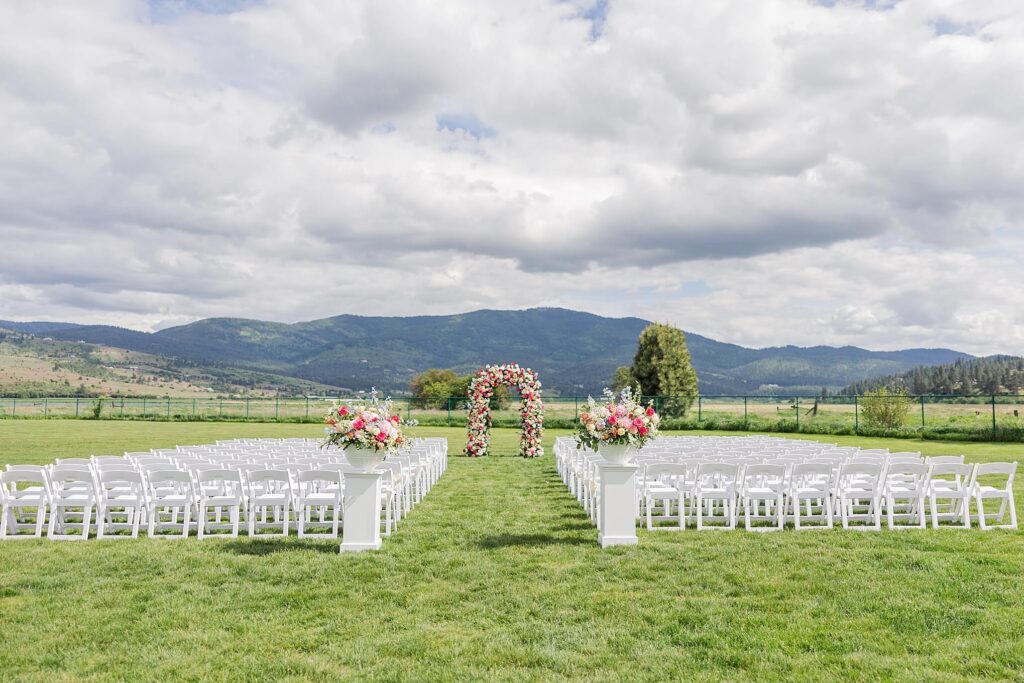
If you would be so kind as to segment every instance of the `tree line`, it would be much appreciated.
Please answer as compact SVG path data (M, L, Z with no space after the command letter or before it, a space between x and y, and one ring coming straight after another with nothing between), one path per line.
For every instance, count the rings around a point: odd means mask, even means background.
M911 395L934 394L983 395L1002 393L1019 393L1024 386L1024 358L1001 355L974 359L961 359L949 364L918 367L902 373L856 382L843 389L840 394L849 396L866 394L880 389L903 390Z

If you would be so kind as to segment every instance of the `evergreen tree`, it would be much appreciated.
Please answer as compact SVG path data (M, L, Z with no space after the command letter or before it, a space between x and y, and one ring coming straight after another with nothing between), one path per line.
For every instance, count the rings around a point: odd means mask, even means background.
M635 387L636 381L633 375L632 370L629 366L622 366L617 368L613 376L612 383L612 388L616 393L628 387Z
M999 393L1018 393L1024 383L1024 358L1008 356L991 356L991 357L961 360L942 366L919 367L898 375L893 375L857 382L843 389L843 395L866 394L880 388L893 388L906 387L912 395L935 394L981 395Z
M642 395L672 397L661 401L658 409L665 415L676 416L685 414L697 396L698 388L698 379L692 363L683 331L669 325L654 323L645 328L639 337L637 350L632 368L633 377L639 385Z

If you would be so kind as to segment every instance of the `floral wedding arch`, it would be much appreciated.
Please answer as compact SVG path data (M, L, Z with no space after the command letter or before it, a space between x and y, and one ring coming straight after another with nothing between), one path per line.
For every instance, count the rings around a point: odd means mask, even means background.
M468 434L466 454L472 458L487 455L489 451L491 422L490 400L497 385L513 385L518 388L522 398L521 414L522 420L522 431L520 441L520 455L524 457L540 457L543 453L542 441L543 433L543 404L541 398L541 384L536 373L528 368L524 369L517 364L506 364L498 366L488 365L480 370L469 385Z

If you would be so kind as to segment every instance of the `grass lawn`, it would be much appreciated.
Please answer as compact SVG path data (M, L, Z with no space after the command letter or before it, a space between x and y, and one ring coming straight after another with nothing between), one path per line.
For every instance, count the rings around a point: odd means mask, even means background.
M533 462L505 456L472 461L457 456L465 440L461 430L420 429L421 434L449 436L452 455L448 472L380 552L339 557L337 542L285 540L150 540L73 543L25 541L0 544L0 680L264 680L273 678L423 680L722 680L1024 680L1024 533L951 530L866 533L833 531L764 535L739 532L641 532L638 547L600 550L595 530L556 475L550 455ZM314 425L39 421L0 421L0 462L49 462L55 457L107 453L242 436L319 435ZM1024 459L1024 446L827 437L828 441L937 453L965 453L971 461ZM504 455L515 453L518 432L495 429L494 444Z

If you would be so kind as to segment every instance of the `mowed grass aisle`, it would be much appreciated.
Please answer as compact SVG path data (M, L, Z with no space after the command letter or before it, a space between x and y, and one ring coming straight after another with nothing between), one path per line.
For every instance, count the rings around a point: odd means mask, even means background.
M639 547L600 550L595 531L555 474L551 455L533 462L505 456L473 461L458 457L460 430L431 430L451 438L450 470L379 552L339 557L336 542L285 540L151 540L75 543L25 541L0 544L0 679L50 680L264 680L271 679L502 680L851 679L943 680L1020 678L1024 665L1024 535L940 530L868 533L641 533ZM2 460L32 461L65 429L62 453L112 451L243 435L316 434L302 425L161 425L85 423L0 424ZM518 433L496 430L498 452L512 455ZM114 448L96 449L106 439Z

